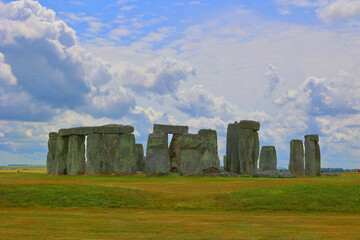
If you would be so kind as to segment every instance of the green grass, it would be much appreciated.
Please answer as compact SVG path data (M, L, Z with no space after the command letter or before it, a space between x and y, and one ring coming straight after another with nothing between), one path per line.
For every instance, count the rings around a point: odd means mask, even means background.
M128 176L103 175L99 176L52 176L36 171L20 173L8 171L0 171L0 219L7 219L0 222L0 239L45 239L50 238L65 239L250 239L356 239L360 230L360 174L344 174L340 177L308 177L292 179L284 179L280 178L270 179L246 177L231 178L191 177L180 177L176 174L158 177L140 175Z

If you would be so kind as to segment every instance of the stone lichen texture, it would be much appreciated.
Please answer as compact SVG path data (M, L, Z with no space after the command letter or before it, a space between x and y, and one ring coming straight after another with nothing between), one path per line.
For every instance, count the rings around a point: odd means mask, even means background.
M218 154L217 136L217 132L215 130L207 129L200 129L198 133L201 139L201 161L203 169L208 169L212 167L218 168L220 166L220 162Z
M260 155L259 168L260 171L275 170L276 172L277 166L277 161L276 150L274 146L262 146Z
M288 168L290 172L299 176L305 175L304 174L304 151L303 144L302 140L299 140L295 139L290 141L290 157L289 164Z
M89 134L87 137L87 143L86 158L87 156L86 170L87 174L100 174L107 173L106 163L107 161L108 155L104 145L103 135L101 134Z
M67 174L70 175L80 175L84 174L86 170L85 163L85 136L82 136L72 135L69 137L68 150L66 163L67 169Z
M56 132L50 132L49 134L48 147L48 151L46 165L47 163L47 174L52 174L53 160L54 162L55 157L56 147L56 143L58 135L58 133Z
M318 142L319 138L318 135L306 135L305 138L305 175L312 176L321 176L321 160L320 147Z
M202 176L203 174L203 168L202 166L200 156L201 158L201 137L197 134L186 134L182 135L181 147L180 164L180 175L183 176Z
M169 150L168 149L168 138L167 134L161 132L159 133L153 133L149 134L147 144L146 156L145 161L145 173L151 175L161 175L168 174L170 171Z
M119 175L130 174L135 174L136 172L136 158L135 139L135 135L133 134L119 134L118 137L116 144L115 156L114 169L114 173Z

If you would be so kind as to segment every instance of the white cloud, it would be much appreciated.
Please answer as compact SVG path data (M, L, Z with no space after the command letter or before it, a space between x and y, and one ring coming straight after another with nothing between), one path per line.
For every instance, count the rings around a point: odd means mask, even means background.
M349 19L356 18L360 17L360 2L357 0L336 0L329 3L329 4L317 9L317 14L320 20L324 21L325 22L329 22L339 20Z
M159 58L154 60L151 64L147 65L144 69L140 68L130 68L126 69L122 75L122 78L125 86L131 88L133 91L141 93L148 92L159 94L164 94L171 93L177 90L180 83L187 80L191 76L195 75L195 70L192 66L187 63L173 59L169 58Z
M12 74L11 66L5 63L4 55L0 52L0 82L11 85L17 85L17 81L16 77ZM1 84L0 86L1 88Z

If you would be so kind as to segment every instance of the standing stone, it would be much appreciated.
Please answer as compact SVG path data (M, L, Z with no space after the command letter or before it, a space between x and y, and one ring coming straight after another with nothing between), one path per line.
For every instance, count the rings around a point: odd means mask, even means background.
M215 130L207 129L200 129L198 133L201 139L201 162L203 169L208 169L212 167L219 168L220 164L218 153L217 137L217 133Z
M290 145L290 154L289 167L288 167L290 172L299 176L305 175L304 174L304 151L303 144L302 140L298 140L294 139L296 140L291 140Z
M227 169L228 169L227 164L227 157L225 154L223 157L224 170Z
M225 170L229 172L240 173L239 149L239 134L240 128L239 123L235 122L236 123L228 124L227 130L226 151L226 164L223 165L226 166Z
M203 175L203 168L202 166L200 156L201 158L201 137L197 134L186 134L182 135L181 147L180 164L180 175L183 176L199 176Z
M159 175L168 174L170 171L169 150L168 149L168 138L167 134L159 132L161 133L153 133L149 134L147 144L147 148L145 162L145 173L152 175Z
M105 172L112 173L114 173L114 165L115 159L116 145L119 134L103 134L103 138L104 146L105 149L107 154L107 158L105 160Z
M69 140L68 146L67 161L67 174L70 175L79 175L84 174L86 170L85 163L85 136L70 135Z
M173 134L173 136L170 143L169 150L170 166L171 172L175 173L179 172L180 165L179 167L180 160L181 142L181 135L177 134Z
M118 137L116 145L115 157L114 168L114 173L117 174L121 175L126 174L135 174L136 172L136 158L135 139L135 135L133 134L119 134Z
M103 135L99 134L89 134L87 137L87 149L86 153L87 159L86 170L87 174L102 174L107 172L106 162L107 160L108 155L104 145Z
M259 140L259 136L257 131L255 131L253 132L254 136L254 141L253 156L253 160L255 168L255 172L256 171L258 164L259 155L260 145Z
M249 129L240 129L239 134L239 140L238 144L239 148L240 170L241 175L242 174L248 174L252 175L256 170L256 166L254 160L254 147L255 135L253 130Z
M143 145L141 144L135 144L136 156L136 171L141 171L143 172L145 168L144 153L143 149Z
M67 173L67 162L66 164L67 159L68 147L69 137L65 136L66 137L62 137L58 135L56 139L56 146L55 155L51 171L52 174L59 175L66 175Z
M47 174L52 174L52 170L53 164L55 157L56 148L56 144L58 133L56 132L50 132L49 134L48 147L48 151L46 165L47 163Z
M318 143L319 138L318 135L306 135L305 138L305 175L312 176L321 176L321 160L320 147Z
M277 167L277 161L276 150L274 146L262 146L260 155L259 170L262 171L272 170L276 171Z

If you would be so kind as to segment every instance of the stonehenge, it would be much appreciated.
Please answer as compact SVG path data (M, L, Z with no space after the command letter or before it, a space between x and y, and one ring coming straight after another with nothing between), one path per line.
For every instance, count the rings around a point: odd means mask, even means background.
M277 161L276 150L274 146L262 146L260 154L259 166L259 170L262 171L274 170L274 172L277 168Z
M256 173L259 154L259 139L257 131L259 131L260 127L260 123L258 122L246 120L239 121L228 125L227 133L226 158L226 166L227 166L225 170L231 172L239 174L251 174Z
M310 176L320 176L321 174L321 159L319 141L319 136L317 135L305 135L305 143L304 141L305 149L305 175Z
M145 156L143 145L135 142L134 127L127 125L110 124L101 126L68 128L49 133L47 161L47 173L55 175L111 174L122 175L134 174L163 175L177 172L181 176L236 176L240 174L246 174L256 177L293 177L306 175L311 176L321 176L321 161L319 141L319 135L305 135L304 147L302 140L293 139L290 143L289 173L278 173L277 168L277 159L275 146L262 146L259 158L260 143L259 138L260 122L248 120L243 120L239 122L229 123L227 128L226 145L226 153L223 157L224 169L221 168L218 152L217 131L210 129L200 129L196 134L188 132L189 126L153 124L153 133L149 133L147 142ZM169 143L169 134L173 134Z
M288 168L290 172L299 176L305 175L304 174L304 151L303 144L302 140L293 139L290 143L290 157L289 164Z

